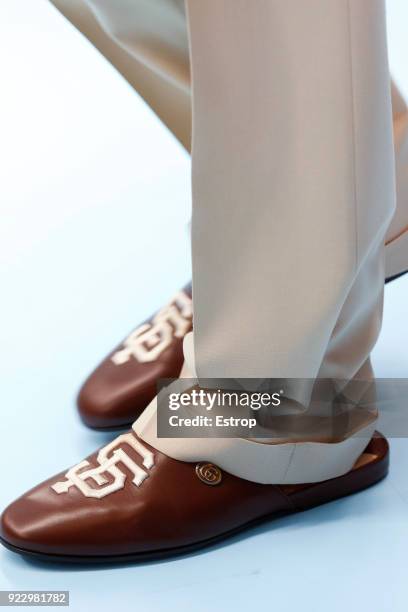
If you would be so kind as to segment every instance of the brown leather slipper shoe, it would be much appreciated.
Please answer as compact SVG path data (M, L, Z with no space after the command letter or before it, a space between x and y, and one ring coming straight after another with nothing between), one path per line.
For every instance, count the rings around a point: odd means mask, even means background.
M83 422L91 428L106 430L113 430L129 426L141 413L157 394L157 380L178 377L183 364L183 339L192 328L192 302L191 283L178 293L169 304L138 327L117 347L110 353L86 380L78 395L78 409Z
M142 561L186 553L209 545L260 522L307 509L359 491L376 483L387 475L390 449L385 438L377 432L351 471L340 477L314 484L290 485L263 485L235 477L204 461L198 464L175 461L143 442L132 431L123 435L73 468L50 479L30 491L9 506L2 515L1 540L6 547L15 552L48 561L78 563Z

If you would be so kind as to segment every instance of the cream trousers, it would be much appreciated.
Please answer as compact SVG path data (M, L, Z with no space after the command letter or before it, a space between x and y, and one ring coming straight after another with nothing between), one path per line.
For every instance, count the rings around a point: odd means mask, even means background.
M383 0L186 0L188 35L183 0L86 0L87 7L73 0L53 0L127 77L187 148L190 141L190 64L191 70L193 120L192 124L193 206L192 237L194 299L194 341L187 339L186 358L199 377L315 378L324 377L350 380L369 371L369 356L380 330L384 276L383 247L395 208L393 129ZM240 444L236 474L256 480L256 470L241 467L262 460L253 447L271 447L269 460L280 468L271 476L263 474L259 482L283 482L283 474L291 474L289 482L300 482L306 478L302 451L297 464L285 445ZM316 467L307 475L308 481L332 477L348 470L368 442L362 435L350 446L351 435L342 450L327 451L326 470ZM191 446L182 441L175 447L156 439L155 446L178 458L191 458ZM205 449L207 459L217 457L221 465L229 461L214 447ZM394 115L401 119L406 109L395 91ZM156 435L144 421L138 431L147 438Z
M128 12L123 11L123 1L102 4L86 0L51 0L56 7L82 32L117 69L146 101L187 150L191 150L191 87L187 24L184 0L153 0L128 2ZM394 81L392 87L392 98L396 161L397 193L397 210L386 236L387 247L386 256L386 276L391 277L403 268L408 260L408 108Z

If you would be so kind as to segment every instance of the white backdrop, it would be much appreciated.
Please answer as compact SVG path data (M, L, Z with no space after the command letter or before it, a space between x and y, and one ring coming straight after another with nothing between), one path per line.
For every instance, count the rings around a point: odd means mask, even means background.
M133 91L70 24L45 0L0 0L0 333L1 469L0 508L36 483L78 461L112 437L86 430L78 421L75 410L75 395L86 374L123 336L186 281L190 275L187 223L190 211L189 158ZM362 612L407 612L406 553L408 546L408 446L405 440L392 440L392 476L374 489L299 516L282 520L199 555L144 566L80 570L29 563L0 549L0 589L71 589L71 610L135 610L206 612L224 609L240 612L271 601L279 612L301 609L307 612ZM383 331L374 354L377 376L408 376L408 275L387 288ZM389 0L390 55L393 73L408 96L408 0Z

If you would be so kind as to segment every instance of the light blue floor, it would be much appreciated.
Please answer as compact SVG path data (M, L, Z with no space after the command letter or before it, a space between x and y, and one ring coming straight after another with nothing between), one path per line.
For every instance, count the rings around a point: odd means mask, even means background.
M75 395L81 381L114 344L189 278L187 221L189 216L189 159L151 113L97 53L43 0L2 0L0 7L0 41L7 51L0 54L2 89L0 127L1 183L0 265L1 307L0 344L1 399L0 498L1 508L39 481L73 464L113 436L89 432L79 423L75 411ZM0 589L70 589L72 610L130 610L200 612L254 609L257 604L268 610L318 612L406 612L408 598L407 575L408 526L408 440L392 440L392 469L388 479L373 489L306 513L267 524L200 554L146 565L92 569L70 568L29 562L0 549ZM408 276L387 288L384 329L374 355L378 376L408 376ZM391 11L397 40L402 40L399 21L404 5L396 0ZM396 68L401 79L404 69L401 61Z

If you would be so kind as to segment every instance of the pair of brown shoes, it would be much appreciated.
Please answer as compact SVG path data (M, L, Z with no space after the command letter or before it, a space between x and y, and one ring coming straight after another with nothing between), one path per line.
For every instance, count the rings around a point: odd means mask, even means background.
M142 440L131 430L75 466L55 476L31 490L9 506L2 515L1 540L6 547L16 552L48 560L84 563L93 563L149 559L187 552L210 544L266 519L307 509L363 489L377 482L387 475L389 456L388 442L379 433L375 435L351 471L340 477L313 484L291 485L267 485L251 482L222 471L203 456L199 463L190 463L171 459ZM88 379L80 391L78 403L81 416L87 425L100 429L120 428L131 423L155 396L157 379L179 376L183 361L182 348L183 337L192 329L191 286L187 286L164 308L128 336L101 364Z

